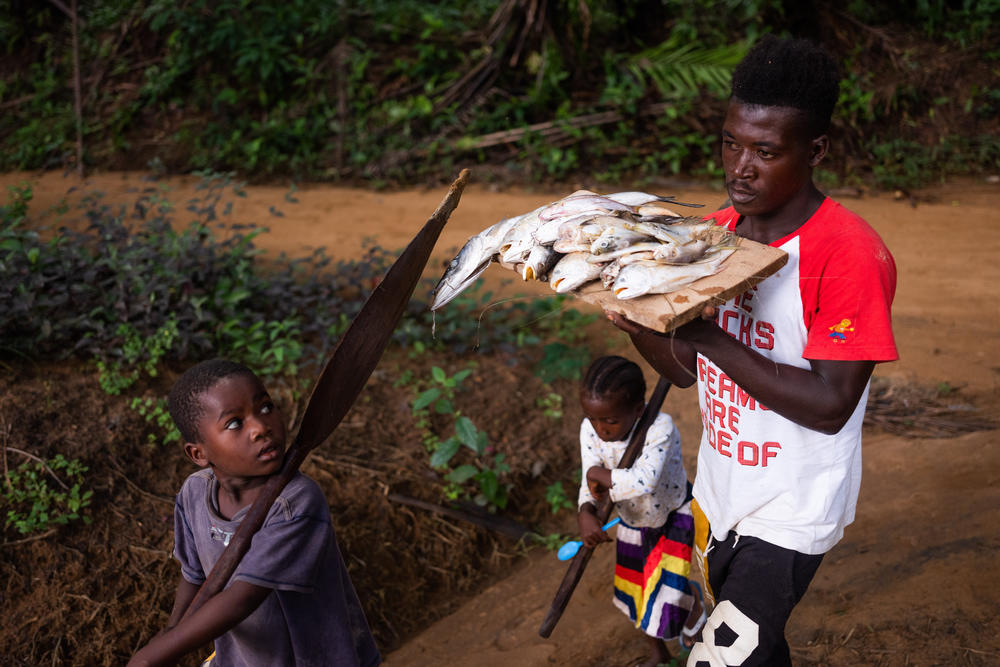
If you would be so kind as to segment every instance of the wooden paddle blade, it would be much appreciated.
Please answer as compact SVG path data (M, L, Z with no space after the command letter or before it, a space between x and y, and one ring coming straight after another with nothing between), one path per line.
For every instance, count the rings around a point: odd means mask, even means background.
M223 589L250 546L252 538L264 523L271 506L287 483L293 478L308 452L331 434L353 404L381 357L420 277L441 230L458 203L470 174L463 169L442 202L389 270L381 283L377 286L340 340L314 386L295 440L286 455L281 471L268 480L184 614L189 616L208 599Z
M468 179L469 171L463 169L443 201L372 293L339 342L314 387L298 430L296 445L308 451L326 439L350 409L381 357L406 307L444 224L456 206Z
M580 579L593 551L583 545L570 564L551 604L550 608L539 629L539 635L544 638L548 638L561 616ZM618 464L617 468L630 468L641 451L649 428L655 420L671 384L661 376L639 419L639 423L632 435L629 443ZM603 524L607 522L613 508L613 503L606 501L599 506L597 512L598 523Z

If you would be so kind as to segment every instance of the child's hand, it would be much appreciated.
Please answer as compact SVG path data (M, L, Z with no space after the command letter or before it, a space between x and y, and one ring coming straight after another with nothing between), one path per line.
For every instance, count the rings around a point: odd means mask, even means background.
M602 542L609 542L613 540L606 532L602 530L602 526L590 504L581 509L578 515L578 523L581 539L586 547L592 549Z
M604 502L609 490L612 485L611 478L611 471L600 466L594 466L589 468L586 475L586 479L590 492L598 502Z

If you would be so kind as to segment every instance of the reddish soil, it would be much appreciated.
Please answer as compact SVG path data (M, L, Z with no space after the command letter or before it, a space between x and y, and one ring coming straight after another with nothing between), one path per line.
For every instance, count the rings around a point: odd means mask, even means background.
M1000 448L994 447L996 431L973 427L1000 411L1000 314L995 299L1000 278L1000 186L967 180L921 191L912 200L874 193L839 198L870 221L892 249L900 272L893 320L902 360L877 368L879 402L870 404L871 423L864 442L864 476L856 521L827 557L786 629L797 665L1000 665L1000 566L994 554L1000 545ZM564 397L563 419L546 417L534 402L550 389L532 374L530 353L417 357L391 349L333 439L321 446L305 467L327 493L343 551L388 665L627 665L642 657L644 642L611 605L611 548L598 550L551 638L542 640L536 631L567 566L546 549L526 547L489 530L393 501L392 493L443 503L409 412L410 393L393 382L407 369L424 376L432 363L452 373L474 361L478 364L459 400L460 406L507 456L514 485L507 516L544 534L573 531L576 521L567 510L552 517L543 490L556 480L571 488L577 455L575 438L580 416L571 382L553 385ZM28 542L7 528L0 544L0 602L5 612L0 648L6 664L119 665L166 620L178 571L172 556L171 497L191 468L175 448L146 445L144 425L123 399L102 394L92 365L6 361L0 368L0 436L6 472L32 455L78 457L90 466L86 482L95 492L90 525L65 525ZM273 230L257 239L267 251L295 254L324 245L333 256L350 257L370 235L388 248L402 247L441 201L446 186L392 193L319 186L300 187L289 204L284 187L249 187L247 198L235 201L233 220L266 224ZM439 242L429 272L436 275L466 237L504 216L525 211L572 191L491 190L469 185ZM35 187L35 222L52 224L56 214L47 214L77 182L58 175L0 175L2 187L27 180ZM681 427L689 473L693 475L700 423L695 392L674 389L664 405ZM83 189L102 189L112 201L129 201L142 182L132 173L89 177ZM601 320L589 329L588 348L594 355L613 351L637 359L623 335ZM724 196L704 187L663 184L647 188L718 207ZM488 273L498 299L520 293L545 293L547 288L500 282L506 272L495 266ZM170 179L168 197L180 203L193 196L193 179ZM162 393L178 369L167 369L159 384L142 389Z

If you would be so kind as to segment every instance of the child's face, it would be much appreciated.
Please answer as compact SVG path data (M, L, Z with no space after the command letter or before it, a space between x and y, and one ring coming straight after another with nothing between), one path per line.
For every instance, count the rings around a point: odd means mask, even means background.
M642 402L631 404L621 394L615 394L608 396L594 396L582 391L580 399L584 415L590 422L598 436L605 441L621 441L627 437L644 406Z
M825 138L807 140L799 112L791 108L745 104L733 99L729 105L722 131L722 158L728 194L737 212L746 216L766 215L779 210L812 181L812 168L825 156Z
M222 379L200 396L204 410L197 426L201 442L185 444L185 452L199 466L211 465L219 478L248 478L269 476L280 470L285 450L286 429L283 418L260 381L254 376L236 374Z

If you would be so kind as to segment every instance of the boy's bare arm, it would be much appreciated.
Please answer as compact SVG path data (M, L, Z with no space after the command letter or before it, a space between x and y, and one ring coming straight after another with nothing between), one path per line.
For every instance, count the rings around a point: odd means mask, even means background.
M248 616L263 602L272 589L251 584L237 580L224 590L209 599L193 613L163 633L157 636L132 657L128 666L145 666L174 665L181 657L221 636ZM178 598L171 617L172 623L178 607ZM189 598L184 605L185 610L190 603ZM185 593L179 585L178 594Z
M674 380L667 372L677 373L679 368L687 368L694 376L697 352L707 356L736 383L767 408L800 425L826 433L834 433L840 430L851 416L873 371L875 361L810 360L810 368L806 369L774 362L736 340L714 323L714 309L707 308L704 317L681 327L671 336L660 334L618 316L611 320L629 334L640 353L655 369L669 379Z
M199 586L189 582L181 576L175 594L175 600L167 627L162 631L165 632L176 626L180 621L187 609L199 590Z

